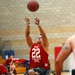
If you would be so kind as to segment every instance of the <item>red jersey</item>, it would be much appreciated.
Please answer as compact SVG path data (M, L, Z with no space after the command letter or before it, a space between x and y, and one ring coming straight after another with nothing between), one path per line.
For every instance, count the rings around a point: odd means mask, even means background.
M38 44L34 43L31 48L30 53L30 68L34 68L41 67L45 69L49 69L50 67L48 59L48 55L43 48L41 44Z
M0 75L5 75L5 72L7 75L8 72L4 65L0 64Z
M9 64L12 60L9 58L5 61L4 66L8 66Z

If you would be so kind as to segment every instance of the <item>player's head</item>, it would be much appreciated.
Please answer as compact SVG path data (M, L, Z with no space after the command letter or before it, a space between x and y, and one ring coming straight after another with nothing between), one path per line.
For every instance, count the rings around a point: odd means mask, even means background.
M12 55L11 54L10 59L13 59L15 57Z
M36 43L39 44L42 42L42 38L41 33L40 35L36 37Z

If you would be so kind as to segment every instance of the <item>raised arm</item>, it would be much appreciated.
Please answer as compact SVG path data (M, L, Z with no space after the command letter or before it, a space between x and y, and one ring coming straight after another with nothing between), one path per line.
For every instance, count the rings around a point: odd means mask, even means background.
M42 34L42 39L44 48L48 48L49 45L47 37L45 33L40 24L40 21L37 17L35 20L35 24L38 26L41 36Z
M31 47L33 43L31 38L30 35L30 21L27 17L26 19L25 17L26 25L27 23L25 33L27 43L29 47Z
M65 43L57 57L55 64L56 75L61 75L61 74L63 63L70 54L72 51L71 47L71 43L70 40L67 40L66 43Z

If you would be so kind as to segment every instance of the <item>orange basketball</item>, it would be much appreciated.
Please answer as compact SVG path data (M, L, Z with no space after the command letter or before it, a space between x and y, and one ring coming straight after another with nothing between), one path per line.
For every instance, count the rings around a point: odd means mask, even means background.
M39 6L38 2L35 0L30 0L27 5L27 8L32 12L34 12L38 10Z

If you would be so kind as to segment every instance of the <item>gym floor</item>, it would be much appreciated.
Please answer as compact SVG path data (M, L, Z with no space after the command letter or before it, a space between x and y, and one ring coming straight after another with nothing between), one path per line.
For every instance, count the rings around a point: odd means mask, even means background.
M62 72L62 74L60 75L71 75L71 72ZM16 74L19 75L24 75L22 74ZM52 75L54 74L49 74Z
M71 75L71 73L69 72L62 72L62 74L60 75Z

